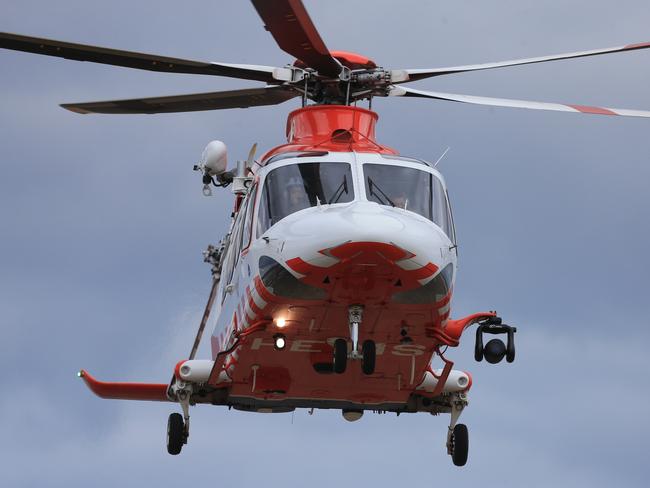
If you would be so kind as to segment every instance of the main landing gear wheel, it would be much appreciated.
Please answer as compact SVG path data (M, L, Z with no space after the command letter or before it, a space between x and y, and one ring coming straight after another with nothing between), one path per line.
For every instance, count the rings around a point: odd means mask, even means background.
M347 340L340 338L334 342L334 351L333 368L335 373L341 374L345 371L347 363L348 347Z
M468 429L465 424L458 424L454 427L451 439L451 454L454 465L459 466L463 466L466 464L468 457L469 442Z
M178 455L181 451L186 439L185 425L182 414L177 413L173 413L169 415L167 427L167 449L169 454Z
M370 340L365 340L362 346L362 370L364 374L369 375L373 374L375 369L376 351L376 346L374 341Z

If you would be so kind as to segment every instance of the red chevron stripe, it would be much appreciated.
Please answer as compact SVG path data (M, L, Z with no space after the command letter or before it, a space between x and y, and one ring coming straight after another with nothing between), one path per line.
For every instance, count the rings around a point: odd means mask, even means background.
M593 114L606 115L620 115L612 111L605 108L587 106L577 105L566 105L577 110L583 113Z

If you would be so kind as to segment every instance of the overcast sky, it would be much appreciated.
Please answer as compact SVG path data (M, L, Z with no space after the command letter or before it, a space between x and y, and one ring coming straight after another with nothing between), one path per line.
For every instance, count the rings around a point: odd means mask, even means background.
M337 411L270 415L245 414L207 405L193 408L191 440L179 457L168 456L164 443L167 414L179 408L171 404L100 400L87 391L74 374L82 366L103 380L167 382L175 362L188 354L209 288L209 270L200 251L223 235L233 199L227 191L203 198L199 175L190 171L209 139L225 140L232 160L245 157L253 141L265 149L283 142L285 116L297 103L247 110L149 116L82 116L59 109L58 103L188 93L257 85L252 82L187 75L160 74L0 50L0 366L5 373L0 405L2 486L168 486L212 484L219 486L430 486L453 482L463 486L646 486L650 404L648 303L650 266L650 120L490 108L414 99L376 100L379 140L409 155L434 160L448 145L452 149L440 167L449 183L459 240L460 267L452 311L454 318L492 308L519 329L516 363L492 365L472 361L473 335L449 355L475 376L469 406L461 418L470 428L470 457L466 468L454 468L444 448L448 415L367 415L357 423L346 423ZM650 41L650 4L647 0L600 2L586 0L326 1L304 0L328 47L358 52L389 68L432 67L493 61ZM278 65L293 61L275 45L248 1L160 1L0 0L0 30L200 60ZM650 110L650 50L425 80L413 87L496 97Z

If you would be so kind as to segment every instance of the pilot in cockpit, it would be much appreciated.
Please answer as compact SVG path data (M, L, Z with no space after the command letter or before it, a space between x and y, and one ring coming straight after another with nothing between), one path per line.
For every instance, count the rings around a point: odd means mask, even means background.
M287 215L309 207L310 205L303 183L299 178L292 177L289 180L286 187L286 195Z
M408 202L408 198L403 192L399 192L391 197L391 201L394 207L400 208L403 209L407 209Z

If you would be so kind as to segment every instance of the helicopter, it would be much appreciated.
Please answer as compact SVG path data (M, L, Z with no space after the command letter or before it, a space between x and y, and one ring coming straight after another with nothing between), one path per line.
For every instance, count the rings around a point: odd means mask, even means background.
M104 397L177 401L184 413L171 415L168 426L168 451L178 453L189 436L189 404L210 403L251 411L288 411L294 408L340 408L347 420L356 420L366 411L452 413L447 446L455 465L466 463L467 430L456 419L466 404L471 375L454 369L443 353L444 346L456 346L464 329L477 322L476 356L491 361L514 359L514 328L504 325L493 311L481 313L455 321L448 318L457 262L455 233L444 180L432 163L404 157L375 141L376 113L353 105L376 96L408 96L461 102L612 115L648 116L648 112L491 99L413 90L397 85L431 76L646 48L647 44L509 62L430 70L384 70L367 58L350 53L328 51L300 2L256 2L252 2L281 48L301 61L282 68L192 62L2 34L1 47L157 71L212 74L264 81L267 87L209 94L64 105L79 113L150 113L242 107L280 103L301 96L304 107L290 114L287 126L288 143L272 150L256 161L253 154L233 171L226 171L226 147L217 141L208 145L199 166L206 194L211 187L231 186L235 194L235 216L225 241L205 254L214 271L214 284L197 339L201 336L211 310L216 306L217 324L211 338L213 357L210 361L195 360L197 340L188 359L179 363L170 384L155 385L102 383L83 370L80 374L94 391ZM482 345L482 333L506 334L508 346L499 340ZM443 360L446 367L438 371L429 366L434 356Z

